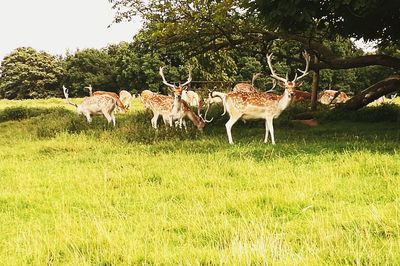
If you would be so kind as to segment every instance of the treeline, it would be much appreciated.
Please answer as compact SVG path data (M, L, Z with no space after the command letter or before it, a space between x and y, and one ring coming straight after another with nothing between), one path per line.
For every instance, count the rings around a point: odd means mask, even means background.
M269 71L265 60L265 55L239 52L234 50L224 50L209 52L187 58L185 53L181 53L176 50L168 50L154 46L147 46L140 40L142 36L139 33L131 43L124 42L99 49L84 49L62 55L55 56L29 47L21 47L14 50L2 60L0 70L0 97L10 99L23 99L57 97L62 97L62 85L70 87L70 97L81 97L89 94L83 87L91 84L95 90L119 91L123 89L135 93L146 89L166 93L166 88L162 85L158 71L160 66L167 66L165 72L169 82L179 82L187 79L187 68L190 64L193 69L193 81L191 85L193 89L202 89L211 88L215 86L222 90L229 90L237 82L250 81L254 73L260 72L264 74L256 81L256 87L263 91L271 88L271 81L268 77ZM378 66L372 66L363 68L344 70L320 70L320 85L321 89L329 88L343 90L351 95L388 75L388 70ZM274 62L277 71L284 75L283 71L288 67L292 70L289 76L293 76L296 68L301 67L302 60L290 60L289 54L300 50L296 43L276 41L270 49L276 55ZM351 56L362 55L363 51L359 49L348 39L338 39L327 44L341 56ZM310 91L311 75L301 88ZM277 58L287 58L282 60Z

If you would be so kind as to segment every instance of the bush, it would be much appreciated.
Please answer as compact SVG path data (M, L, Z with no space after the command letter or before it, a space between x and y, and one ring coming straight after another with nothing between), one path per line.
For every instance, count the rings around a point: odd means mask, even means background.
M16 107L8 107L1 111L0 114L0 122L13 121L19 121L33 117L39 116L40 115L44 112L49 111L46 109L36 108Z

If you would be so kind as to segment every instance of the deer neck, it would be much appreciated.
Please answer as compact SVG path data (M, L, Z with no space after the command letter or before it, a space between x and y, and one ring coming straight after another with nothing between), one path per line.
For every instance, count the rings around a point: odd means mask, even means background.
M195 126L200 129L205 126L201 124L203 124L204 123L199 116L194 113L188 106L186 109L185 107L185 115L188 119L192 121Z
M285 90L281 98L278 103L278 108L281 112L286 109L289 105L291 101L291 97L290 93L288 89L285 89Z
M174 98L172 110L172 114L175 115L181 110L181 97L177 95L175 95Z

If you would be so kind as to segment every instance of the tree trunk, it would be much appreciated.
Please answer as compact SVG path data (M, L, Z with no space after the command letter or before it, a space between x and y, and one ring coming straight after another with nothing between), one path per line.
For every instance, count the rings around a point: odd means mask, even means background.
M400 92L400 75L396 75L385 79L376 83L364 90L357 94L345 103L338 106L339 107L348 110L357 110L367 105L382 96L396 91Z
M315 70L313 73L312 78L312 84L311 101L311 110L314 111L316 110L317 104L317 93L319 85L319 70Z

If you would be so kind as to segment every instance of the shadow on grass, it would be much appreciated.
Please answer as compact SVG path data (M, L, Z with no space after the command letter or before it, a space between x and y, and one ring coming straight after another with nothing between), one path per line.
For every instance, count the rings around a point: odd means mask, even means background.
M368 150L372 152L393 154L399 149L400 137L400 123L393 122L398 110L393 107L386 107L379 109L372 109L379 114L385 113L387 121L376 123L378 115L371 115L372 110L367 110L365 116L358 114L346 114L351 117L370 117L374 122L355 122L346 120L340 115L341 120L333 118L329 120L325 118L320 126L312 128L292 123L290 114L295 112L289 110L286 115L283 115L274 122L276 145L263 144L265 129L263 121L257 121L244 123L240 121L235 124L232 130L235 145L228 145L225 127L228 116L221 116L222 108L212 108L208 117L214 117L214 121L206 126L203 132L198 131L191 123L187 132L176 128L169 128L159 122L160 127L156 130L152 128L150 123L151 115L149 111L142 111L129 114L117 114L117 126L112 128L102 116L95 117L92 123L88 124L83 116L78 116L75 112L62 108L50 108L46 109L17 107L19 108L7 108L0 113L0 121L25 121L17 126L26 127L28 134L39 139L53 138L62 132L73 134L84 134L94 138L100 137L105 134L114 141L130 144L136 144L149 145L147 150L153 154L171 153L202 154L221 152L227 153L229 157L234 158L246 157L259 161L270 160L277 157L294 156L300 156L304 154L319 154L323 151L338 153L349 151Z

